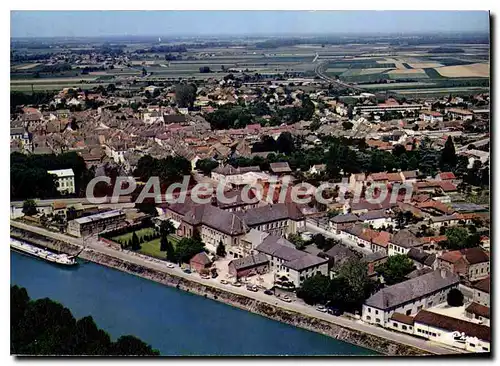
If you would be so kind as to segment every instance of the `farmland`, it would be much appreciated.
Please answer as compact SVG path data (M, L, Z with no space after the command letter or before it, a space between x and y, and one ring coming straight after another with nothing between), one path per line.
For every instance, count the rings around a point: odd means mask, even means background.
M427 90L452 87L455 93L468 93L471 87L487 89L489 77L489 45L475 41L470 44L466 42L406 45L399 45L386 39L373 43L361 40L331 42L327 39L312 39L310 44L305 41L285 41L261 39L189 43L180 39L165 43L141 41L124 41L107 44L89 42L39 47L32 50L25 44L19 45L11 62L11 90L28 92L34 90L55 90L67 87L90 89L98 85L119 84L133 80L152 83L190 80L221 79L231 73L242 73L283 80L287 77L315 77L317 64L325 64L324 75L375 92L379 90L391 93L407 93L411 90L423 93ZM66 57L68 48L80 56ZM91 51L102 51L102 56L89 56ZM58 58L60 50L64 50L63 64ZM477 84L478 78L484 81Z

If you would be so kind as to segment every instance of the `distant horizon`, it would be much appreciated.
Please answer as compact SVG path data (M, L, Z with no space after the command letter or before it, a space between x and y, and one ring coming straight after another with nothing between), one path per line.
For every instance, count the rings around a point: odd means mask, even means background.
M11 11L11 39L28 38L60 38L64 39L79 38L148 37L256 37L333 36L337 35L364 36L446 34L489 34L490 24L488 11L366 11L361 11Z

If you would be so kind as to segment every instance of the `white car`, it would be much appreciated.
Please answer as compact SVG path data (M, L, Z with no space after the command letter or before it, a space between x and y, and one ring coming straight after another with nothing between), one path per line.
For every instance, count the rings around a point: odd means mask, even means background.
M279 298L283 301L289 303L292 301L289 296L285 296L287 295L284 296Z
M220 283L226 285L224 284L228 284L228 281L223 279L222 280L221 278Z
M317 310L324 313L328 311L327 310L323 305L319 305L316 307L316 311Z
M168 263L167 266L169 268L175 268L175 265L171 263Z

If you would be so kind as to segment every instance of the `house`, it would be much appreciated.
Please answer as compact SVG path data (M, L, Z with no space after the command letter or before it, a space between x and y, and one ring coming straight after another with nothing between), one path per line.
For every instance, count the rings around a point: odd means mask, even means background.
M280 175L285 174L290 174L292 171L288 163L289 162L277 162L273 163L270 163L270 170L272 173Z
M445 227L457 225L459 221L459 217L456 215L443 215L439 216L433 216L429 218L429 226L433 229L438 229L443 226Z
M252 254L252 255L230 261L228 265L228 270L229 274L237 279L244 277L249 277L258 274L263 274L269 272L269 258L264 254L262 253Z
M464 109L456 108L450 108L445 110L446 113L453 119L459 119L464 121L471 120L472 120L474 115L473 112Z
M368 323L388 327L390 324L390 318L395 313L400 313L409 316L417 314L420 310L445 302L449 291L453 288L457 288L459 283L459 277L451 272L442 269L390 286L386 287L369 297L362 306L362 320Z
M473 301L476 303L480 304L489 308L490 306L490 276L488 276L488 277L484 279L479 281L475 284L472 286L474 290L473 297Z
M211 177L213 180L220 181L225 183L237 185L241 185L250 184L256 182L259 178L267 180L267 175L262 173L260 167L256 166L234 168L234 167L228 164L229 165L220 166L215 169L211 172Z
M419 248L424 244L412 233L406 229L402 229L393 235L389 243L388 254L389 256L399 254L406 254L413 248Z
M346 262L351 259L357 259L359 258L358 254L349 248L341 244L335 245L327 251L322 254L331 261L329 262L330 268L334 271L344 264Z
M404 182L413 183L415 183L417 180L418 176L418 172L417 170L413 170L411 171L402 171L401 174L403 177Z
M456 179L457 179L453 172L440 172L442 173L438 173L435 178L438 181L448 181L454 183L455 183Z
M419 116L420 119L426 122L434 123L437 122L443 122L443 116L441 113L434 111L422 111Z
M367 264L368 270L368 276L372 277L372 276L376 275L376 270L375 272L376 267L386 262L388 257L387 254L382 251L375 251L375 252L364 256L362 260Z
M305 279L317 274L328 275L328 259L318 257L296 249L292 243L281 237L273 235L268 235L260 245L255 248L255 252L265 254L270 262L270 269L274 271L278 275L287 277L295 287L299 287Z
M212 262L211 260L205 252L201 252L197 254L192 258L191 258L189 262L191 269L199 273L201 273L208 270L212 266Z
M421 310L414 318L414 335L433 341L464 349L471 352L490 352L491 331L488 326L477 324L463 320L424 310Z
M465 316L471 319L473 319L487 326L490 326L490 308L488 307L475 302L472 302L466 307L465 312Z
M379 235L378 231L366 227L362 224L357 224L353 226L342 231L350 240L355 242L360 247L370 248L372 243L373 239Z
M346 214L344 215L337 215L330 219L329 222L329 226L339 234L341 230L342 231L351 227L356 223L360 221L359 220L358 216L351 214Z
M393 227L394 225L393 219L393 215L391 211L383 209L375 210L369 211L359 216L359 221L360 221L376 229L383 227L389 227L389 226Z
M490 272L490 259L486 252L481 247L476 247L474 248L468 248L460 250L449 251L442 254L438 259L439 266L453 272L470 281L476 281L488 277Z
M56 188L60 193L65 194L73 194L76 192L75 185L75 175L72 169L61 169L57 170L51 170L46 172L56 176Z
M437 264L436 255L425 252L416 248L412 248L407 254L408 258L412 260L416 268L416 269L429 268L433 270L437 269Z

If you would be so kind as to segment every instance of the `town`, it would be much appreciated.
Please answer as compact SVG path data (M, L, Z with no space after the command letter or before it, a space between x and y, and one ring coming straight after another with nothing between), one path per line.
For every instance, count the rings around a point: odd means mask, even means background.
M11 51L10 204L11 231L29 227L62 240L163 265L167 271L190 276L206 284L274 300L278 306L295 306L305 313L394 335L409 343L432 345L452 353L490 352L490 110L488 40L473 36L463 39L446 38L418 47L405 40L406 47L386 39L316 39L266 40L240 39L217 41L202 38L171 45L146 40L97 42L40 44L19 40ZM149 193L151 179L156 179L163 195L183 200L158 202ZM98 177L90 192L101 200L97 204L88 197L90 181ZM214 190L221 186L227 201L219 200ZM133 178L134 188L120 180L120 176ZM113 201L117 181L122 195ZM466 55L460 51L461 43L469 43ZM321 191L319 200L317 193L323 183L330 187ZM299 193L292 188L307 184Z

